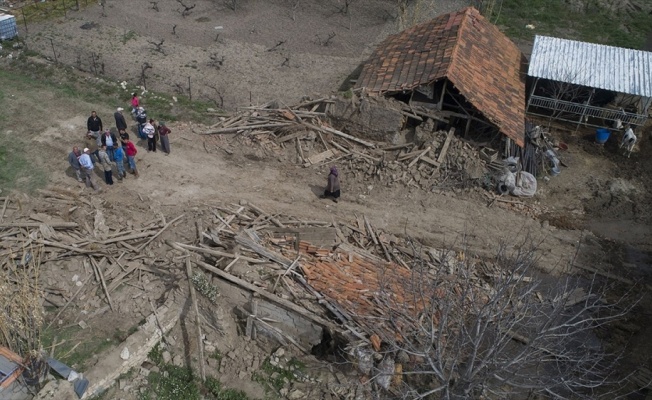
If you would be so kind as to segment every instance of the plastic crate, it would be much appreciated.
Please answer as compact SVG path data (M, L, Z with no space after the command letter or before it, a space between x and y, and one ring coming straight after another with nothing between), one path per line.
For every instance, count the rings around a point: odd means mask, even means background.
M0 40L8 40L12 39L18 35L16 20L14 16L12 15L0 13Z

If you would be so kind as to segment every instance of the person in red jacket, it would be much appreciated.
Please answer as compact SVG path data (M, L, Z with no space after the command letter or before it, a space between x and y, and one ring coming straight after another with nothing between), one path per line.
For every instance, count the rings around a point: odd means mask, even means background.
M137 153L137 150L134 144L128 138L124 140L126 149L126 153L128 161L129 166L132 171L133 174L137 177L139 177L139 173L138 173L136 165L135 157Z
M132 115L135 115L140 105L137 93L134 92L132 95L131 103L132 111Z

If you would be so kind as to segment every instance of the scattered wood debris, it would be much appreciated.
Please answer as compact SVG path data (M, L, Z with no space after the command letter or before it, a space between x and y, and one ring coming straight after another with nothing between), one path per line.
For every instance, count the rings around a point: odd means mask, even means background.
M230 117L225 117L219 122L200 133L207 134L239 134L249 144L259 144L264 147L285 148L287 152L296 149L296 162L305 167L319 166L330 163L341 165L341 170L390 185L395 184L418 187L429 191L435 189L469 187L471 182L477 182L489 175L488 164L493 160L481 156L481 152L485 147L473 145L455 135L455 129L437 131L434 124L419 128L420 137L412 142L400 144L366 140L333 128L328 108L335 102L327 97L298 104L292 107L282 106L276 101L259 106L245 107ZM416 117L411 113L405 113L411 118Z

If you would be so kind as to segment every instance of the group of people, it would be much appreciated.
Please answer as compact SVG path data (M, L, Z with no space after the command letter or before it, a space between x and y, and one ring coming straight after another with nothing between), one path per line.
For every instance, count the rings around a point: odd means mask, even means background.
M77 180L85 183L87 187L92 187L96 192L100 189L94 177L94 170L97 163L102 170L106 184L113 185L113 168L117 170L117 179L121 181L128 176L125 167L125 160L130 172L137 178L139 174L135 158L138 152L127 131L128 126L121 107L117 107L114 117L118 137L109 129L105 129L101 119L94 110L87 121L87 131L85 141L85 146L81 152L78 146L74 146L68 157L68 161L75 173ZM136 93L134 93L131 100L132 114L138 123L138 133L140 138L147 141L148 151L157 152L157 142L160 138L161 149L168 155L170 154L170 147L168 135L172 132L163 122L157 123L152 119L147 119L145 110L140 104ZM327 186L321 198L331 198L334 202L338 202L340 195L339 173L335 165L330 169L327 181Z
M130 173L139 178L135 157L138 151L135 145L130 139L127 123L123 113L124 109L119 106L114 114L115 124L118 135L105 128L100 117L93 111L87 121L87 131L83 151L76 145L68 155L68 161L75 173L77 180L99 192L100 188L94 178L94 170L98 163L104 174L105 183L109 185L113 184L113 171L115 166L118 180L126 179L125 160ZM160 136L161 146L166 155L170 155L170 147L168 135L172 132L163 122L157 123L152 119L147 120L144 108L140 106L137 94L133 93L131 104L133 117L138 121L139 138L148 140L148 151L157 152L156 144ZM141 122L144 115L145 120Z

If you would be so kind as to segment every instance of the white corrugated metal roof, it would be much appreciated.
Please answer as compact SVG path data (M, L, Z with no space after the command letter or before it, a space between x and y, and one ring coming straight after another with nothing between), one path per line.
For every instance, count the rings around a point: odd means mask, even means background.
M652 97L652 52L643 51L536 35L529 65L528 75L535 77L609 90L617 92L648 97Z

